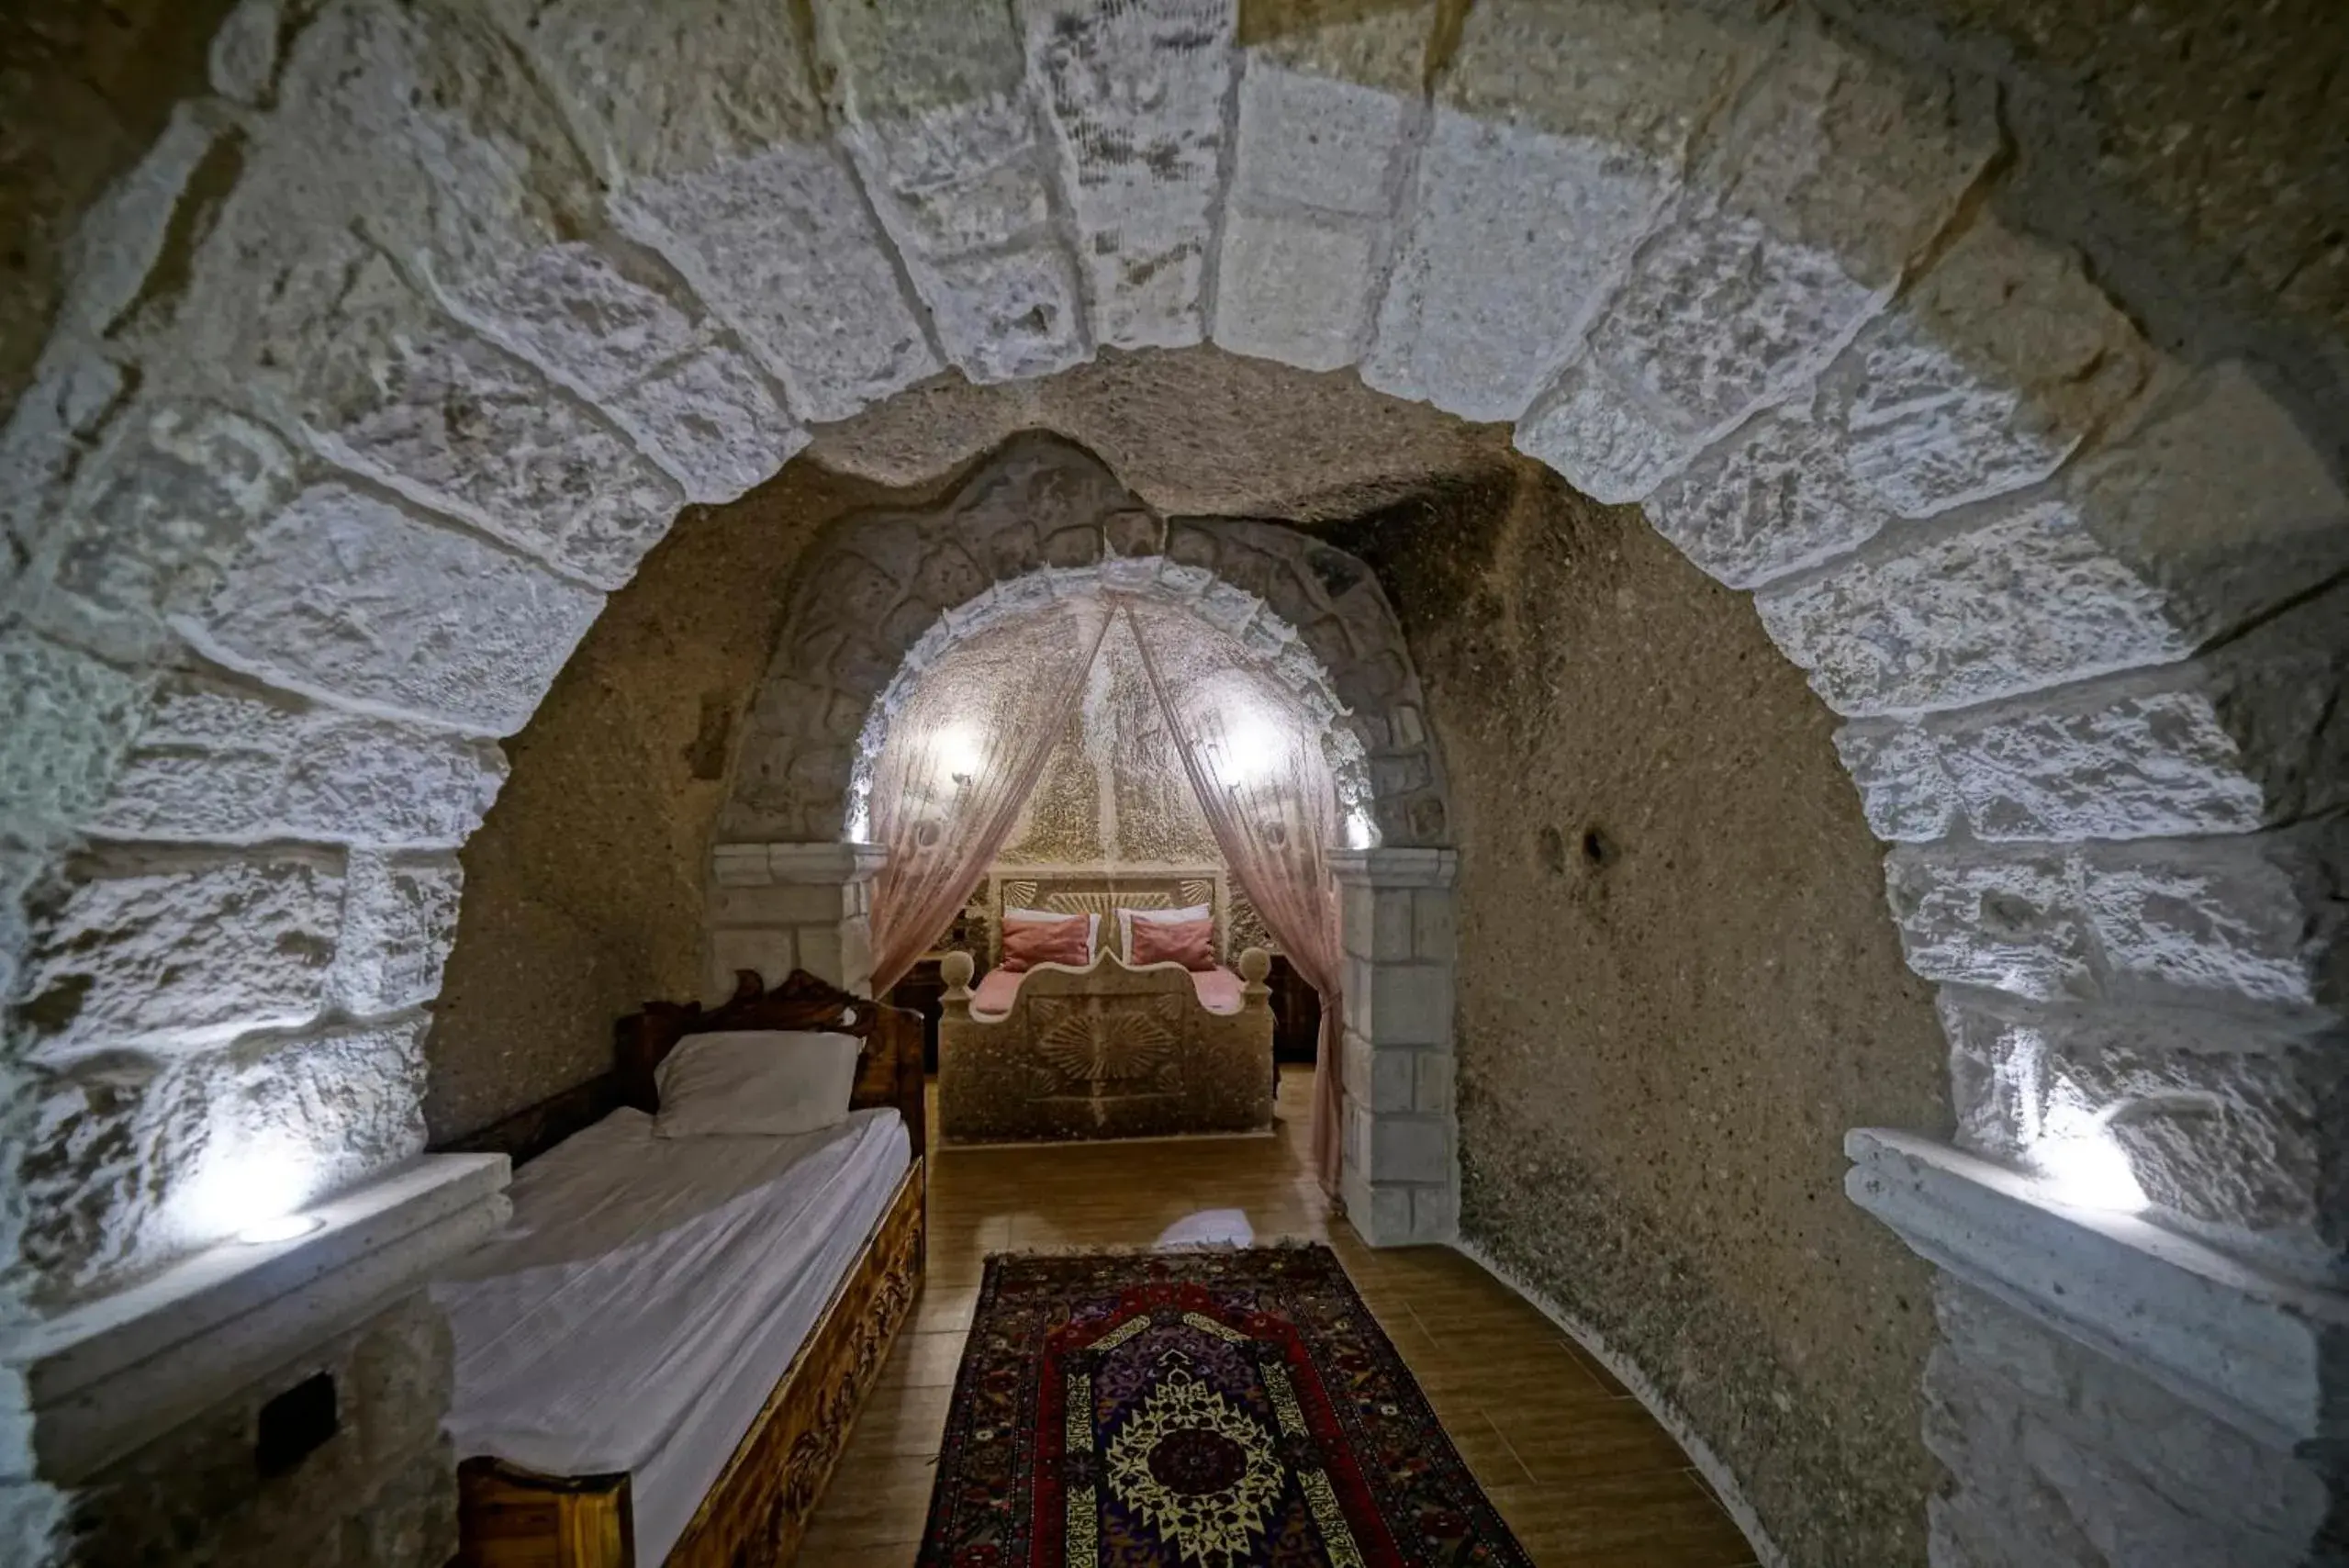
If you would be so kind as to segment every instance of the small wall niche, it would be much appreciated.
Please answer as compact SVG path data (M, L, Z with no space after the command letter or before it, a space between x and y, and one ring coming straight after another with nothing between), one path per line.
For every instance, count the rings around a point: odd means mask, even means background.
M322 1371L293 1385L263 1405L258 1415L255 1456L257 1467L263 1477L275 1477L290 1473L339 1431L338 1391L332 1374Z

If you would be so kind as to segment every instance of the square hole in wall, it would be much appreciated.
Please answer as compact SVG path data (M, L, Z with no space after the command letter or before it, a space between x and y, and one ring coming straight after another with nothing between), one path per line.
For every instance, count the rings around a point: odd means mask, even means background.
M336 1434L339 1425L337 1388L331 1373L321 1372L297 1383L266 1402L260 1409L257 1426L256 1462L261 1473L267 1478L286 1474Z

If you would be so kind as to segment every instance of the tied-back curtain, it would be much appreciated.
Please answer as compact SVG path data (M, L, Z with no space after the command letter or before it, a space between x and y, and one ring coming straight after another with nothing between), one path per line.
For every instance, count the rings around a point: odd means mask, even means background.
M1303 722L1286 691L1225 662L1191 670L1168 655L1168 640L1152 637L1147 624L1156 612L1127 603L1123 608L1182 765L1225 861L1273 936L1322 1002L1312 1115L1312 1148L1317 1174L1326 1191L1337 1190L1341 1164L1342 950L1330 856L1340 845L1335 783L1314 725Z
M1073 604L1053 618L982 634L959 649L950 675L921 678L894 719L873 780L873 834L888 854L876 882L871 919L874 994L885 995L956 917L1002 847L1079 703L1111 617L1098 610L1080 615Z

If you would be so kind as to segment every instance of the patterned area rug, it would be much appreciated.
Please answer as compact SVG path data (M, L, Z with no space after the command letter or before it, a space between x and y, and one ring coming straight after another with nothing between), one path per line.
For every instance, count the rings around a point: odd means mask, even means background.
M1528 1562L1444 1433L1420 1391L1328 1248L991 1257L956 1386L920 1562L923 1568L1234 1568L1243 1564L1385 1568L1404 1564L1479 1564L1520 1568Z

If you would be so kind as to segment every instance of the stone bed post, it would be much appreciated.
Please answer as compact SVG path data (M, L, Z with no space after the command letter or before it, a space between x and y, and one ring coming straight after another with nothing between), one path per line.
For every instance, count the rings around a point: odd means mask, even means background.
M1459 1204L1453 1036L1456 853L1444 848L1383 848L1344 852L1332 857L1340 893L1345 1025L1342 1056L1344 1167L1340 1191L1350 1224L1373 1247L1449 1241L1456 1238Z
M801 969L860 995L871 992L872 956L869 922L873 882L887 856L879 845L832 842L720 845L714 850L706 920L709 996L717 1000L732 994L737 969L755 969L769 986L779 983L793 969Z

